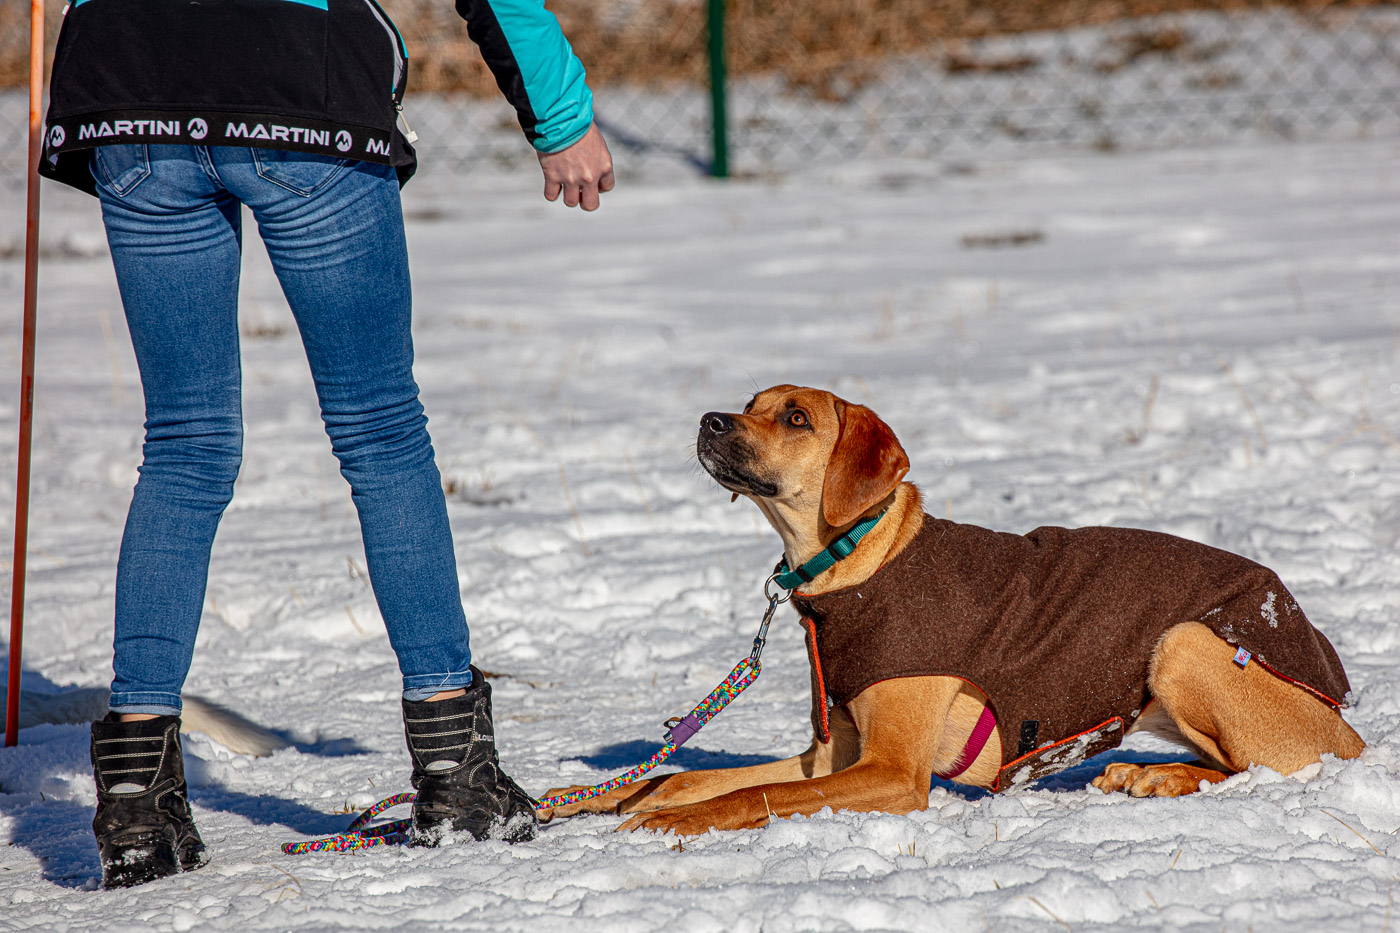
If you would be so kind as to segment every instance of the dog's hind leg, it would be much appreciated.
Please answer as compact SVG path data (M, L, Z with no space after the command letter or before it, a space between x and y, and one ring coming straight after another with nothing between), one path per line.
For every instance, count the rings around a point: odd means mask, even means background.
M1258 663L1241 667L1233 662L1235 649L1200 622L1188 622L1170 628L1154 653L1148 686L1184 738L1218 766L1208 769L1189 764L1111 765L1093 784L1105 790L1124 790L1136 796L1177 796L1198 790L1202 780L1213 783L1252 765L1262 765L1287 774L1318 761L1324 753L1354 759L1365 744L1335 710L1301 688L1276 677Z
M1210 756L1189 739L1161 702L1154 698L1128 731L1129 735L1143 731L1196 754L1200 760L1194 763L1145 764L1118 762L1108 765L1102 774L1093 781L1093 785L1106 792L1122 791L1133 796L1178 796L1197 790L1202 780L1215 784L1229 776L1229 771L1209 760Z

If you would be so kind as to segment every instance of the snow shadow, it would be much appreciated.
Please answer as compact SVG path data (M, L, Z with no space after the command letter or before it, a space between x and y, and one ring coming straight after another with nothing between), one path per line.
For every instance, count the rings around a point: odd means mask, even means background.
M26 850L39 862L39 874L44 880L61 887L73 889L92 888L100 881L100 866L96 844L92 832L93 809L75 801L56 800L25 794L0 794L0 812L11 821L12 833L10 844Z
M651 758L660 746L656 740L632 740L606 746L589 755L573 756L560 761L579 761L589 766L603 770L618 770L630 768ZM764 764L779 760L781 756L746 754L682 747L667 759L666 764L678 766L686 770L730 768Z
M354 814L328 813L285 798L265 795L254 795L226 789L213 784L198 788L190 788L190 801L198 808L225 812L240 816L257 825L280 826L295 834L321 836L342 832ZM200 816L196 809L196 822ZM281 841L299 841L289 839Z
M351 737L333 738L326 738L318 735L312 742L295 742L290 734L282 730L271 730L276 734L288 740L290 746L302 754L333 758L369 754L372 750Z
M930 790L940 788L953 795L958 796L970 801L976 801L992 796L991 792L981 787L960 784L934 776L930 782Z
M92 785L89 757L89 731L85 725L47 724L20 729L18 745L0 749L0 814L6 827L0 841L29 853L38 864L38 873L44 880L65 888L93 887L101 875L91 825L94 814L89 803ZM26 677L21 678L27 689L33 681ZM29 868L16 866L12 871L27 872ZM0 877L15 877L9 871Z
M1180 753L1143 751L1119 748L1095 756L1071 768L1045 777L1028 785L1031 789L1055 792L1075 792L1087 789L1093 780L1110 764L1116 762L1128 762L1142 764L1152 764L1170 762L1187 762L1195 760L1195 756L1184 750ZM960 784L934 776L930 783L930 789L939 788L970 801L978 801L993 795L990 791L976 786Z
M41 673L25 666L21 657L20 685L22 690L33 690L43 693L54 693L61 690L62 686L53 682ZM9 666L8 644L0 654L0 677L4 677L0 683L4 683L6 691L8 690L8 674ZM3 707L0 705L0 714L3 714Z

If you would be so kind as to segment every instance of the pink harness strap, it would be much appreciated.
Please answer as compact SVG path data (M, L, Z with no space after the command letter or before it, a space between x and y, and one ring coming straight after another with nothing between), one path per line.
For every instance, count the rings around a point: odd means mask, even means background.
M995 727L996 720L989 707L985 706L962 751L950 770L946 772L935 772L938 777L947 780L952 780L962 774L977 758L985 746Z

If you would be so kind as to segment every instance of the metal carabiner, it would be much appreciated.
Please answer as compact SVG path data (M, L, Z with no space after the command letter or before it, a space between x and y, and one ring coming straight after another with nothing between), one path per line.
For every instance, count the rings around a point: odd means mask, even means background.
M769 595L769 607L765 612L753 644L749 660L756 666L766 641L766 636L772 619L777 607L781 601L775 596Z

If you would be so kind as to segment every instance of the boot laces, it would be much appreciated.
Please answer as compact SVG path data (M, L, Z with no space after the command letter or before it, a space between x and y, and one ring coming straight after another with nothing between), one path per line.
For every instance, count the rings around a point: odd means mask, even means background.
M142 793L152 789L167 755L167 737L162 735L150 737L119 737L94 740L94 769L103 790L108 793L119 794Z

